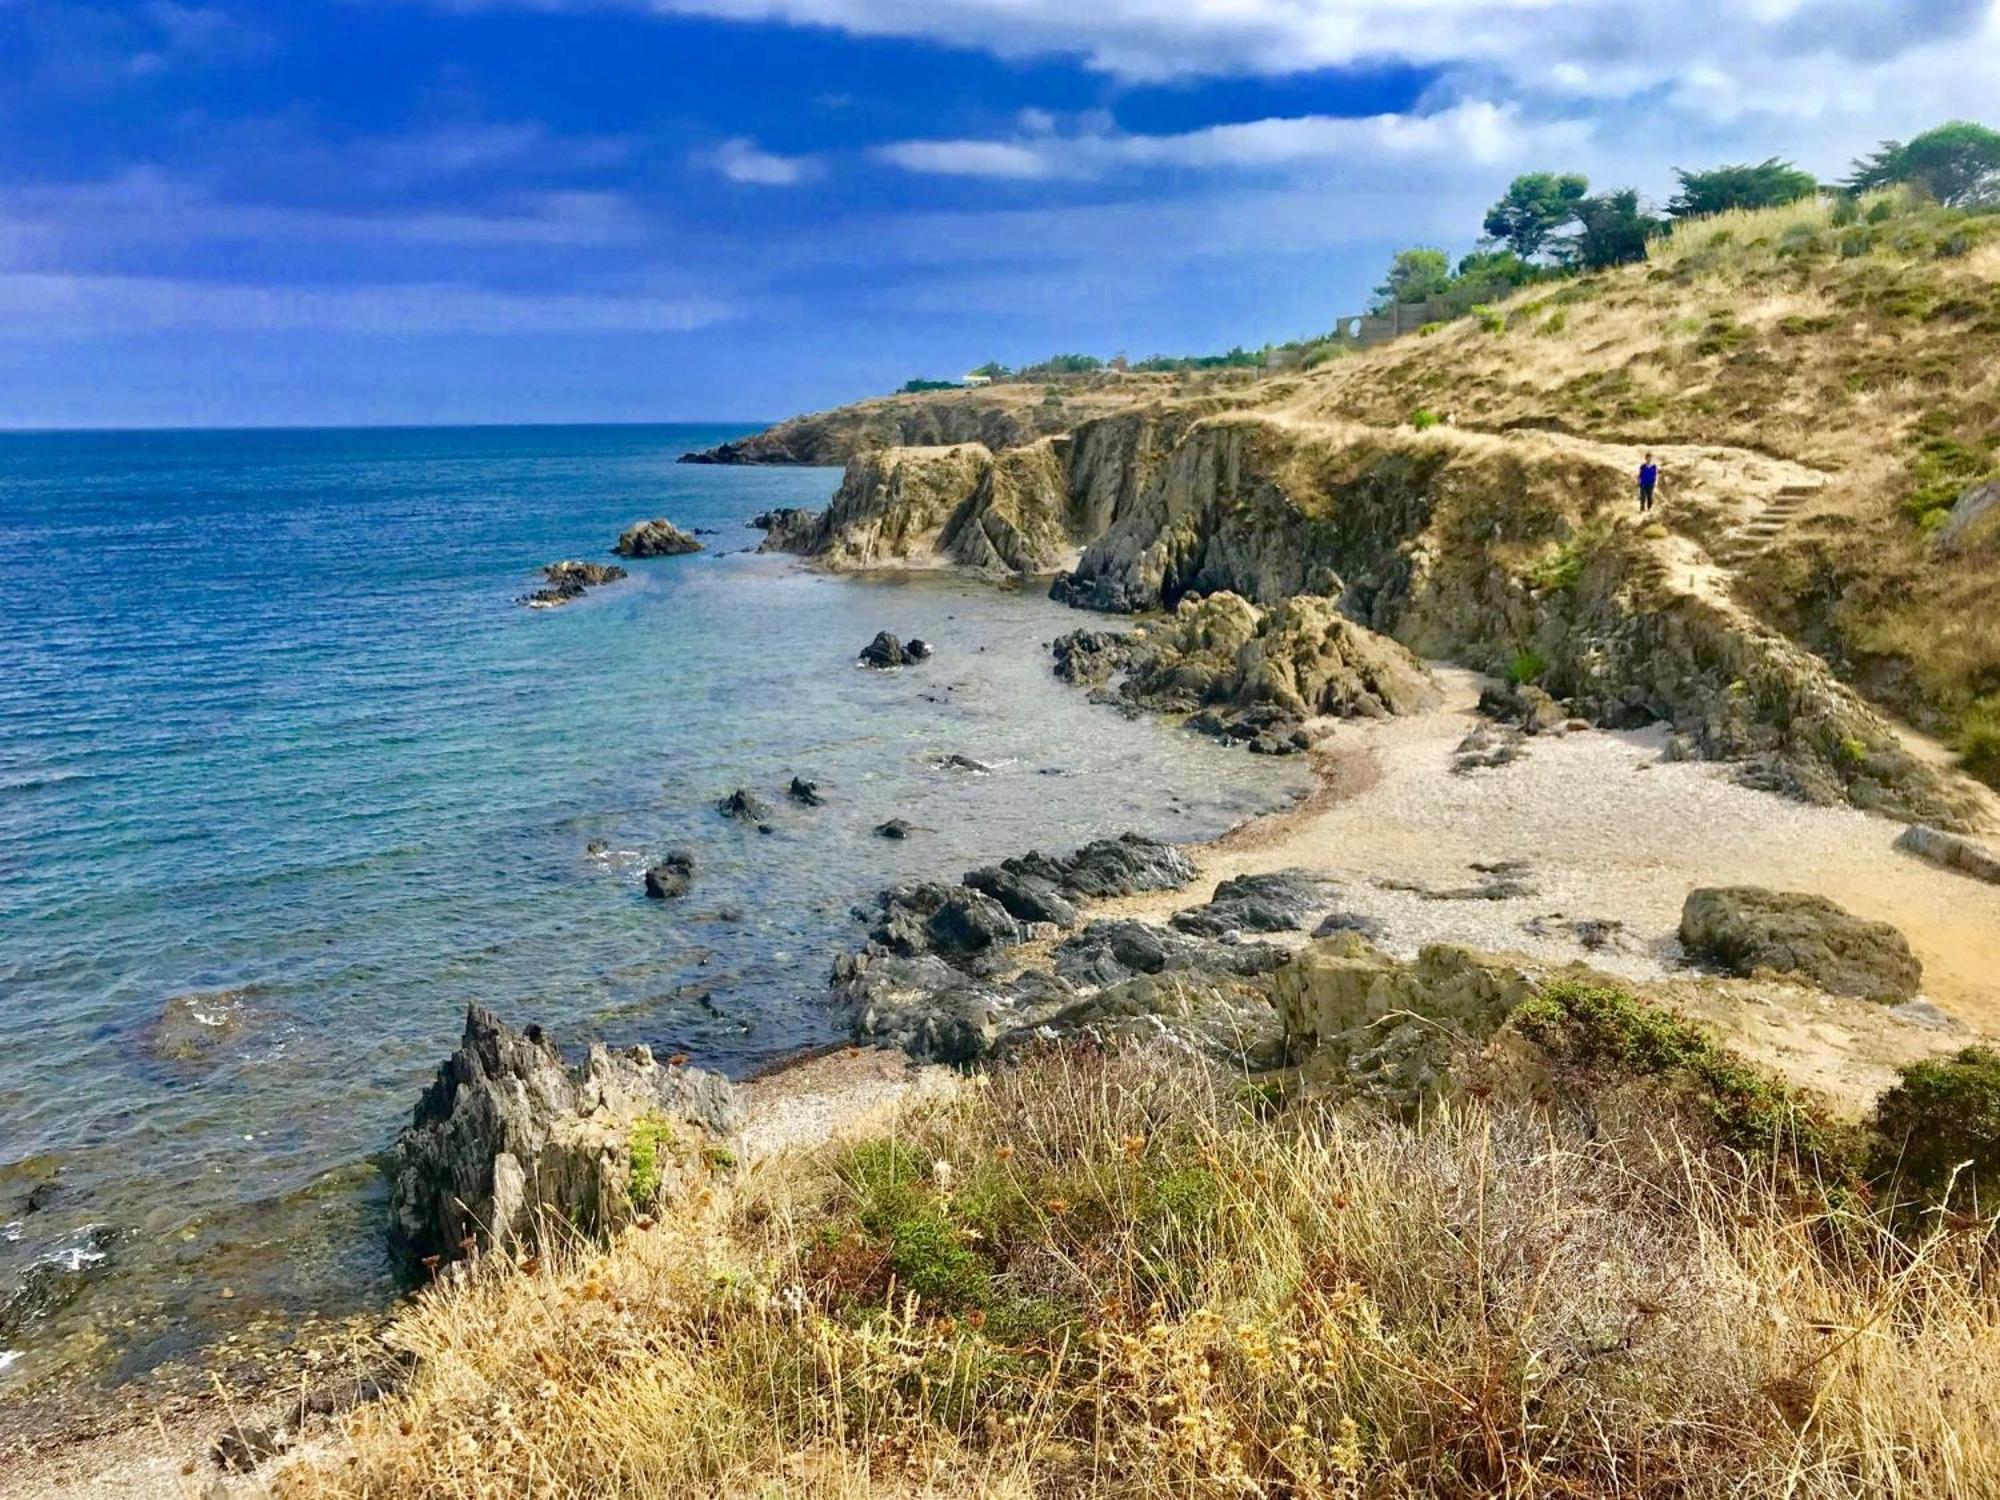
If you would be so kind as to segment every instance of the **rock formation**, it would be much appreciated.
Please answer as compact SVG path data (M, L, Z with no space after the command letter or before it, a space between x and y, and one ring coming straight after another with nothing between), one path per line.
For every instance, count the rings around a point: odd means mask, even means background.
M738 788L719 800L716 808L724 817L737 821L761 824L771 816L771 810L768 804L746 789Z
M1764 970L1798 976L1831 993L1887 1002L1907 1000L1918 992L1923 970L1902 934L1890 924L1859 918L1820 896L1750 887L1700 888L1686 898L1679 935L1689 955L1743 977Z
M536 1245L545 1225L559 1226L558 1241L570 1232L605 1235L674 1196L706 1170L702 1141L733 1128L737 1108L728 1082L704 1071L658 1063L644 1046L614 1051L592 1043L581 1066L569 1066L539 1027L517 1033L479 1006L468 1009L461 1045L444 1064L381 1164L390 1186L392 1235L409 1257L455 1258L471 1247Z
M863 666L879 670L915 665L933 655L933 648L923 640L914 637L905 644L889 631L881 631L858 653L858 661Z
M532 608L552 608L566 604L581 596L588 588L623 579L628 576L626 570L621 567L574 560L565 560L545 565L542 571L547 581L545 587L522 597L517 601Z
M691 888L695 870L694 856L686 851L673 851L644 872L644 889L647 897L662 900L680 898Z
M1932 863L1989 883L2000 884L2000 855L1969 839L1920 824L1912 824L1897 838L1895 847Z
M701 551L703 546L695 537L662 517L636 523L621 533L613 549L616 554L628 558L646 558L689 554Z
M1265 753L1286 753L1308 747L1303 721L1315 716L1378 717L1418 711L1438 701L1430 671L1404 647L1345 618L1330 599L1301 594L1264 609L1228 592L1184 599L1171 621L1157 628L1120 635L1082 630L1055 642L1057 673L1078 682L1102 684L1117 670L1125 673L1114 694L1120 702L1154 711L1191 713L1190 727L1226 739L1243 741Z

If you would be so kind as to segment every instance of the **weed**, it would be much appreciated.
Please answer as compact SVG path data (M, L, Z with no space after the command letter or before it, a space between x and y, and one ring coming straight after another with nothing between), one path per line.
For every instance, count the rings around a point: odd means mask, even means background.
M644 1210L652 1207L657 1201L663 1182L662 1152L672 1148L676 1138L671 1123L662 1117L647 1115L635 1123L628 1136L630 1160L627 1187L628 1198L635 1209Z
M1549 664L1543 655L1530 647L1516 653L1510 664L1508 672L1509 680L1518 686L1539 682L1548 670Z

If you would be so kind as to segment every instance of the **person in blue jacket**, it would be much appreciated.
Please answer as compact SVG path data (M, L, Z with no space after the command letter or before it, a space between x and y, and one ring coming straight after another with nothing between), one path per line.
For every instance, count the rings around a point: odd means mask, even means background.
M1641 514L1649 513L1653 509L1659 481L1659 468L1651 453L1646 453L1638 473L1639 507Z

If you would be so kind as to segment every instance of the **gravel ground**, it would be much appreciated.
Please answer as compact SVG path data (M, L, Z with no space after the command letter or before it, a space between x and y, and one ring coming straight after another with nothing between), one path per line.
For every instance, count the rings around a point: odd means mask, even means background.
M1341 722L1325 749L1335 788L1296 811L1252 822L1199 851L1205 883L1180 894L1136 898L1093 911L1154 919L1206 898L1213 883L1242 873L1297 867L1339 882L1330 908L1378 924L1377 944L1402 957L1438 941L1522 954L1540 966L1580 961L1639 982L1675 981L1674 997L1728 1028L1797 1052L1794 1072L1843 1094L1885 1081L1888 1063L1964 1042L1969 1031L2000 1035L2000 889L1936 868L1892 849L1902 824L1846 808L1812 807L1739 785L1728 765L1664 761L1665 733L1585 731L1529 739L1522 759L1461 775L1452 769L1453 751L1475 725L1479 678L1443 668L1446 702L1437 712L1395 720ZM1925 996L1964 1028L1958 1032L1792 987L1742 982L1690 986L1676 935L1682 904L1695 886L1749 884L1814 892L1902 929L1926 967ZM1502 880L1521 882L1533 892L1490 900L1464 894ZM1571 922L1615 923L1604 946L1586 946ZM1718 996L1743 1008L1744 1025L1736 1028ZM1474 865L1508 867L1484 875Z

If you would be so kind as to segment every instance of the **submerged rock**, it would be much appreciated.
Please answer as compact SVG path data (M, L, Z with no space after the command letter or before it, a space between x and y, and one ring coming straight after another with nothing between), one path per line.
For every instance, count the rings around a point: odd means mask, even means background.
M793 801L805 806L816 807L824 805L825 800L819 789L818 783L795 776L791 780L788 789L788 795Z
M115 1231L105 1226L90 1226L77 1233L70 1242L30 1264L0 1299L0 1344L6 1343L77 1299L90 1281L105 1271L118 1237Z
M686 894L692 885L695 869L694 857L688 851L673 851L658 863L648 868L644 876L644 886L646 897L662 900L678 898Z
M913 825L901 818L892 818L876 826L873 831L876 836L897 841L906 839L913 830Z
M549 608L564 605L581 596L588 588L624 579L629 574L621 567L574 560L564 560L545 565L542 571L547 582L545 587L522 597L517 601L532 608Z
M215 991L191 992L168 999L149 1031L147 1039L148 1051L165 1062L188 1063L200 1061L241 1034L250 1021L259 987L247 986Z
M614 1050L592 1043L581 1066L570 1066L537 1026L518 1033L479 1006L468 1009L461 1045L443 1065L381 1164L390 1186L392 1238L410 1257L456 1258L472 1247L539 1243L544 1226L561 1242L576 1232L606 1235L684 1189L707 1169L699 1143L734 1126L738 1104L726 1079L700 1070L660 1065L645 1046Z
M1806 893L1776 891L1755 887L1699 888L1687 897L1680 925L1680 939L1690 955L1735 975L1748 976L1762 970L1801 976L1826 992L1888 1002L1907 1000L1919 991L1923 968L1900 931L1887 923L1859 918L1825 898Z
M697 538L662 517L633 524L621 533L613 549L615 554L629 558L644 558L690 554L703 550Z
M746 789L737 788L718 802L717 809L724 817L739 821L761 823L770 816L771 810L767 804Z

